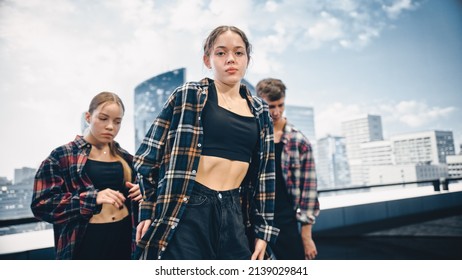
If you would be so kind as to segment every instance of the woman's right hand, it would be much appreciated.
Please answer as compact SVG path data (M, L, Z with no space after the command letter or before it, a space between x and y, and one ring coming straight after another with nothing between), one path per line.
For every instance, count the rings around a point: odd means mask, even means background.
M96 203L99 205L104 204L110 204L118 208L119 209L123 208L125 200L125 198L123 194L117 191L115 191L109 188L107 188L101 191L98 191L96 199Z
M142 236L146 233L152 222L151 219L147 219L140 222L137 227L136 234L136 243L137 243L141 240Z

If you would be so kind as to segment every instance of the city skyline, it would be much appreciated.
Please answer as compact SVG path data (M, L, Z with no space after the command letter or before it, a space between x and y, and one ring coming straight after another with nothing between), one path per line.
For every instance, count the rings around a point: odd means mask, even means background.
M236 25L246 32L254 48L246 79L255 85L260 79L271 76L282 79L287 85L287 104L314 107L316 135L318 139L328 135L340 135L341 122L365 114L382 115L385 138L401 133L434 130L453 130L457 154L462 140L461 77L462 71L462 6L457 0L441 1L431 0L423 1L395 0L368 1L338 0L325 3L301 1L160 1L102 1L86 3L76 3L72 1L8 1L0 2L0 92L2 100L0 107L0 124L7 135L2 139L1 152L5 157L0 166L0 176L13 177L13 170L24 166L36 168L54 148L70 141L80 132L80 117L94 95L103 90L114 91L121 96L126 106L126 112L122 128L116 140L130 152L135 152L133 106L135 85L151 77L170 70L185 67L188 72L188 80L197 80L210 74L202 64L201 45L210 30L220 24Z

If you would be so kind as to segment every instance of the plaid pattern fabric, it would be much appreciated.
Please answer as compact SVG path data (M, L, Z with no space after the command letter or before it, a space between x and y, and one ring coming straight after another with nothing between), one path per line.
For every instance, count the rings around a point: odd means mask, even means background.
M315 169L315 164L311 145L306 137L290 123L286 123L281 141L285 144L281 158L282 171L289 194L293 197L294 205L297 215L297 220L304 223L314 224L316 217L319 213L319 205L317 187L317 181Z
M135 257L143 259L160 259L174 233L175 229L180 221L187 201L192 190L201 154L201 144L203 140L203 131L201 123L201 113L207 99L209 86L213 81L206 78L198 82L191 82L177 88L171 95L158 116L147 133L134 158L134 165L139 177L140 185L143 195L143 200L140 205L140 220L150 219L153 221L150 227L139 243ZM254 156L249 168L248 176L241 186L241 197L245 194L253 197L253 199L243 198L245 222L248 225L252 224L256 237L269 241L274 241L278 233L277 229L273 228L275 179L274 158L273 130L267 105L258 98L252 96L245 86L241 85L241 91L246 95L253 114L257 119L260 133L258 151L255 151Z
M41 164L35 176L33 193L31 205L31 209L35 217L43 221L53 224L54 232L56 259L72 259L76 244L82 240L87 225L90 218L95 214L99 212L101 207L96 204L97 191L88 177L83 171L84 166L88 158L91 148L91 144L85 141L82 136L77 136L74 141L54 149L51 153ZM117 148L129 165L132 163L132 156L124 150L116 143ZM130 211L132 215L132 224L135 224L135 216L138 210L138 206L136 202L132 202ZM134 236L135 232L133 229L133 238L132 243L134 248L135 243Z

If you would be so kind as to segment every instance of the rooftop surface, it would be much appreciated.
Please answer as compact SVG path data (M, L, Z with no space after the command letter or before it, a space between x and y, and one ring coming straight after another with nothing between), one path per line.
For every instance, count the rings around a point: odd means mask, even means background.
M371 223L364 225L343 228L337 231L333 230L313 234L317 248L319 260L462 260L462 207L432 214L396 219L391 221Z

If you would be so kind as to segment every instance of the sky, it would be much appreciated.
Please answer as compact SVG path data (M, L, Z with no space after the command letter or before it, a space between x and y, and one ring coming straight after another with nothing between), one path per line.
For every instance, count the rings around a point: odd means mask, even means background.
M0 125L2 132L0 151L0 177L13 178L15 168L28 167L37 168L53 149L71 141L80 133L81 114L86 111L92 97L102 91L113 91L121 97L126 107L122 128L116 140L130 152L135 153L133 109L134 88L142 82L164 72L183 67L187 68L187 80L198 80L210 74L202 62L202 45L211 30L219 25L234 25L245 31L253 47L252 58L245 79L254 84L266 77L282 78L287 87L286 104L314 107L316 138L341 134L341 122L368 114L381 115L385 138L402 133L432 130L451 130L454 134L457 153L462 142L462 23L462 2L455 0L334 0L327 1L305 0L233 0L175 0L171 1L139 0L0 0Z

